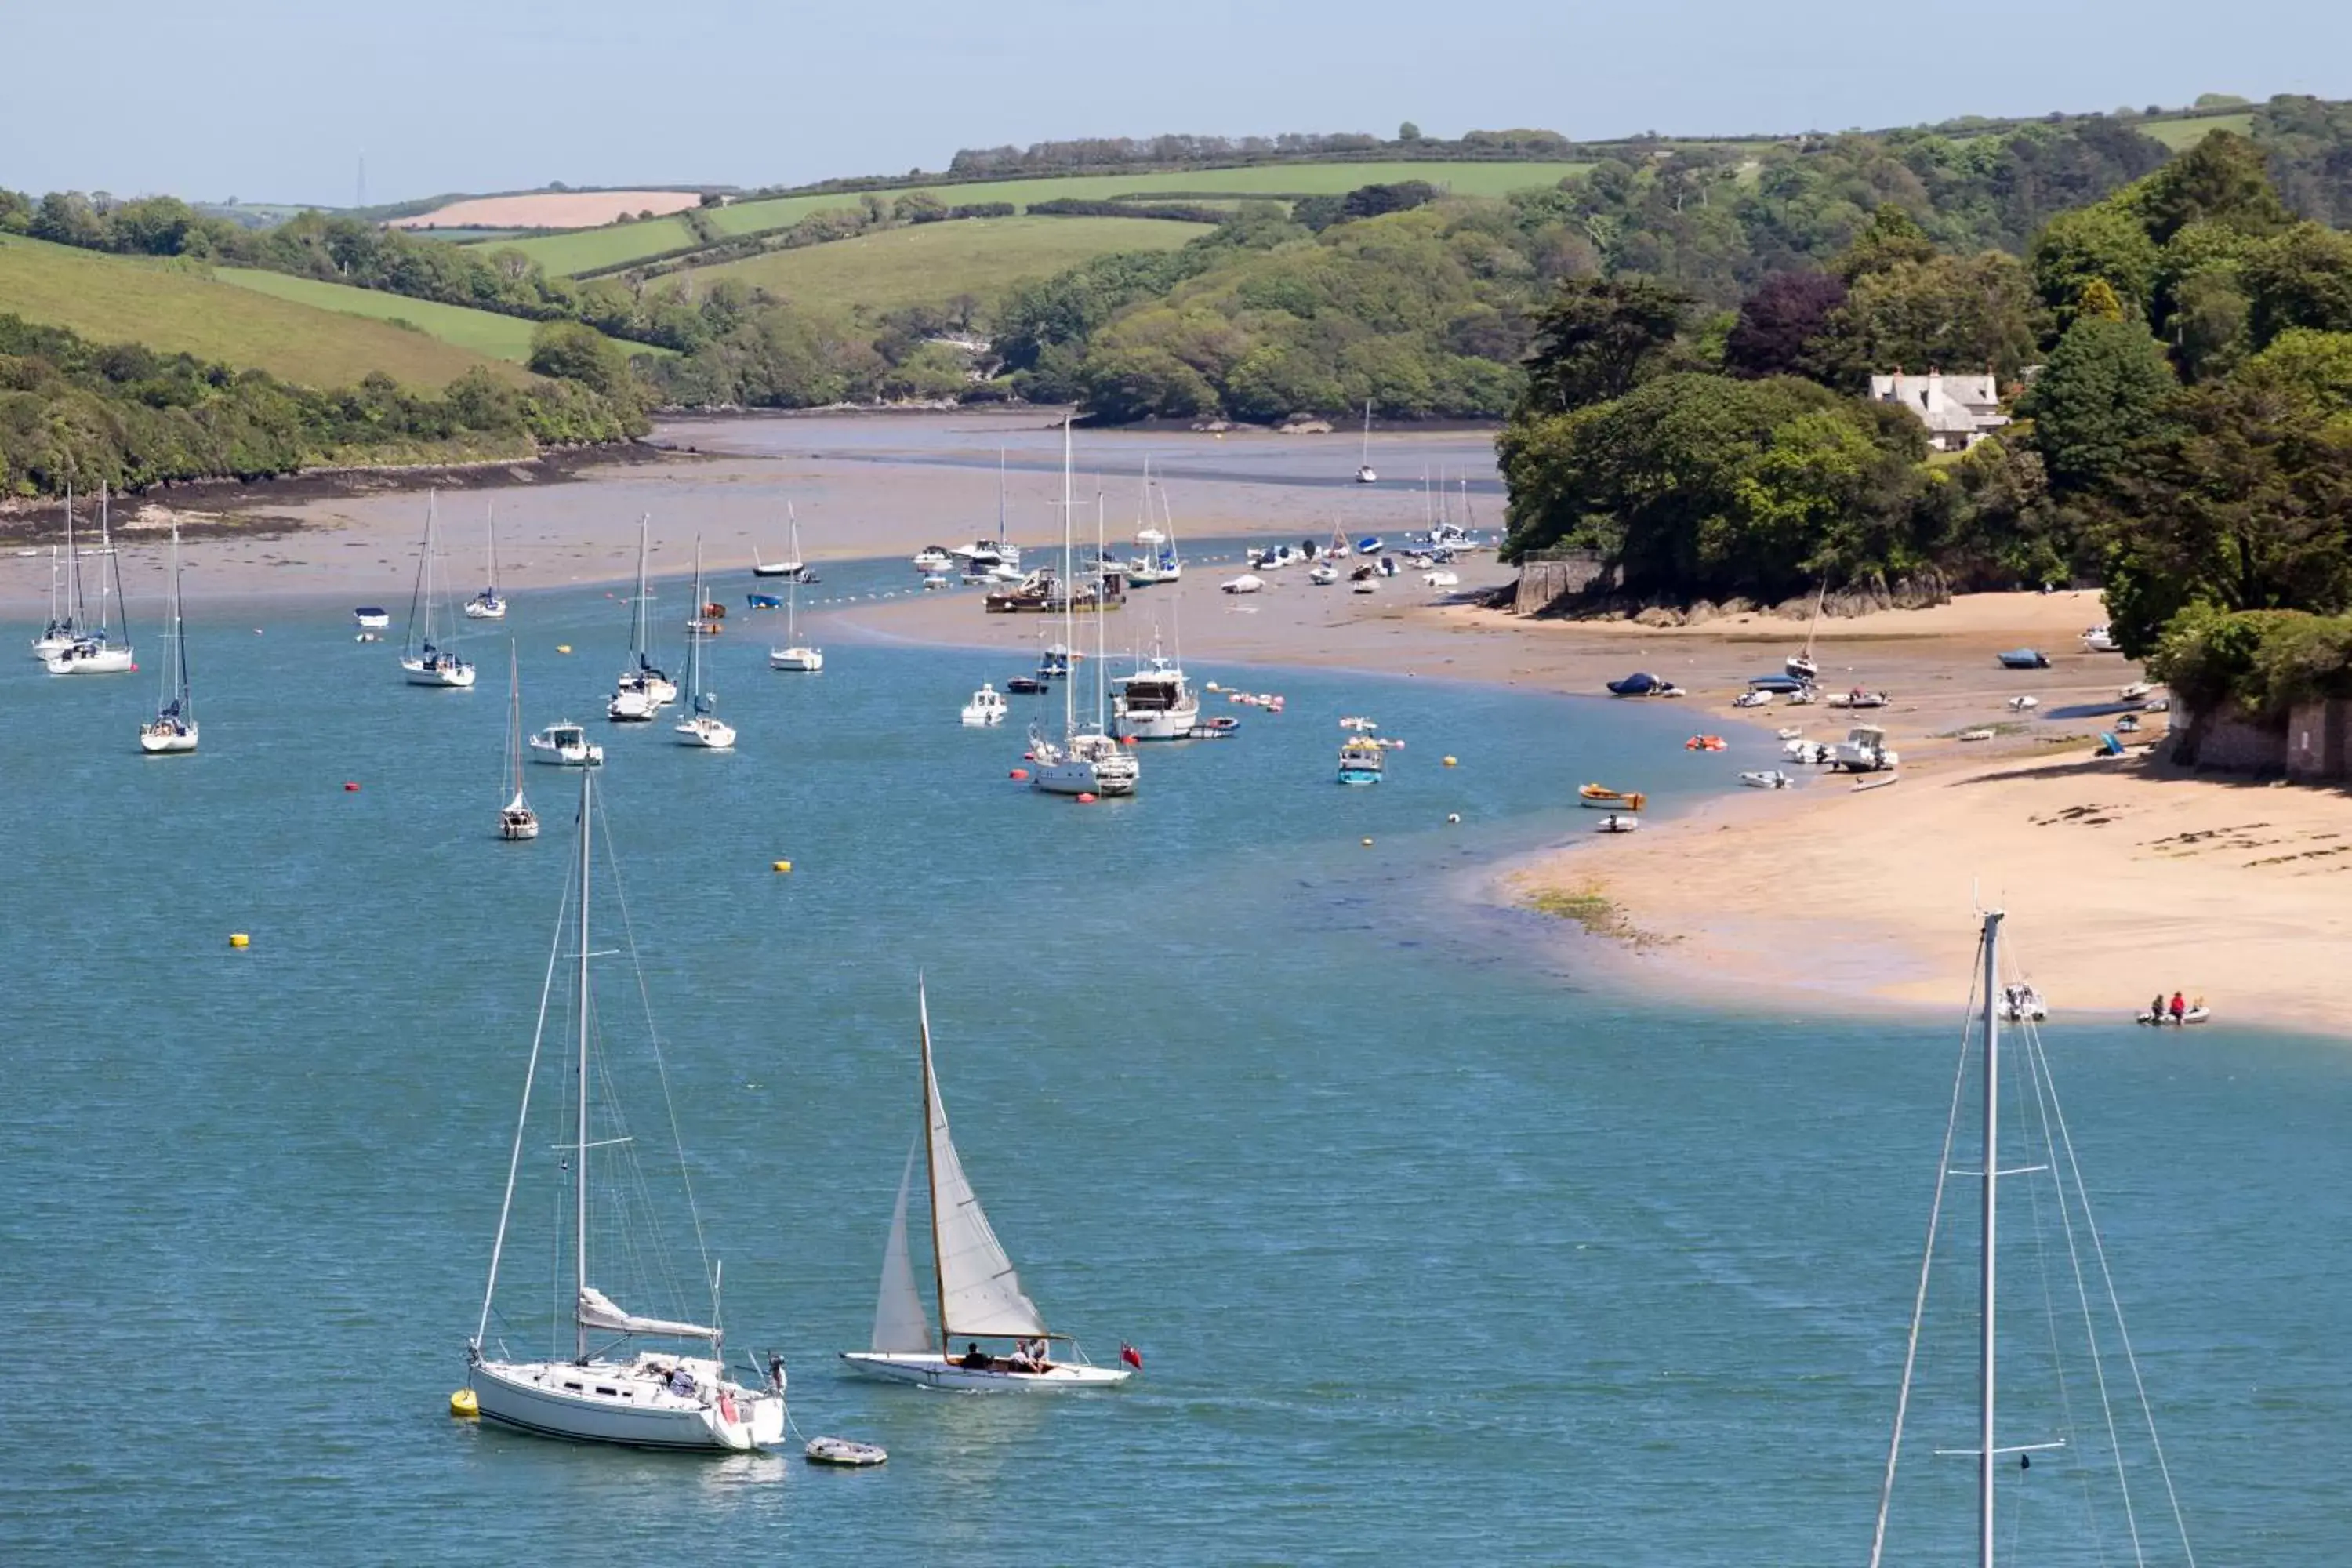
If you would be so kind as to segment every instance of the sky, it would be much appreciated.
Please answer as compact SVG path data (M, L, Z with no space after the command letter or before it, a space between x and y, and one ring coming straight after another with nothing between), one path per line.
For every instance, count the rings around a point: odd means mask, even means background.
M1831 0L1495 0L1447 6L1381 0L1194 0L1170 7L1055 0L814 5L801 0L415 0L359 5L318 0L0 0L0 35L14 58L0 101L0 186L350 205L363 158L371 202L566 184L704 183L753 186L943 166L958 148L1087 136L1360 131L1389 135L1407 118L1433 137L1476 128L1543 127L1577 138L1876 128L1950 118L2185 104L2202 91L2352 97L2352 6L2342 0L1979 0L1961 5Z

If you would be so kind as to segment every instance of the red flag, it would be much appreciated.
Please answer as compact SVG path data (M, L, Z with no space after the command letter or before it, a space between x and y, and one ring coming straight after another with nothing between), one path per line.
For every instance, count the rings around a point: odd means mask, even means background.
M1143 1361L1139 1352L1131 1345L1122 1342L1120 1352L1120 1360L1139 1371L1143 1368Z

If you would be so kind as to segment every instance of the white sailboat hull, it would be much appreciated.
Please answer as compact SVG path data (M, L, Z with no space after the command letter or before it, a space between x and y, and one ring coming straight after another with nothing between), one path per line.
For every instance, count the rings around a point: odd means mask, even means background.
M464 604L463 612L467 618L481 620L499 620L507 616L508 605L503 599L485 599L478 597Z
M795 647L771 650L771 667L779 670L814 673L823 670L824 656L821 650L803 647Z
M130 672L135 668L133 649L127 647L109 647L78 653L72 645L46 658L45 668L52 675L100 674Z
M616 692L607 704L607 719L615 723L649 722L656 715L658 705L643 690L625 689Z
M44 662L71 647L74 638L65 636L48 635L33 639L30 646L33 658Z
M780 1394L753 1393L724 1385L737 1418L730 1422L718 1395L675 1395L629 1367L593 1363L584 1367L567 1363L500 1363L486 1361L475 1366L470 1382L483 1418L513 1428L556 1438L646 1448L726 1453L756 1451L777 1446L784 1434L784 1403Z
M880 1380L947 1390L982 1392L1062 1392L1117 1387L1133 1375L1128 1367L1106 1368L1085 1364L1055 1363L1042 1373L967 1368L937 1352L845 1352L841 1358L857 1372Z
M142 752L148 754L181 754L192 752L198 748L199 728L194 721L177 727L152 724L142 727L140 737Z
M451 689L471 689L476 683L477 671L471 664L452 660L433 661L404 657L400 661L407 683L415 686Z
M541 827L537 816L527 807L520 808L509 807L501 811L499 834L503 841L526 841L539 837Z

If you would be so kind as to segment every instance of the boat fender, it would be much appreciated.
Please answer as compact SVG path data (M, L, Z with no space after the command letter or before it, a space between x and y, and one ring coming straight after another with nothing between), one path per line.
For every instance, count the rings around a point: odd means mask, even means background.
M1076 803L1080 805L1092 805L1097 803L1097 796L1090 792L1084 792L1076 796Z
M479 1408L476 1394L469 1387L457 1389L448 1397L449 1412L453 1417L460 1419L474 1419L478 1417Z
M1028 770L1024 768L1014 768L1010 770L1009 776L1013 781L1026 781L1029 777Z

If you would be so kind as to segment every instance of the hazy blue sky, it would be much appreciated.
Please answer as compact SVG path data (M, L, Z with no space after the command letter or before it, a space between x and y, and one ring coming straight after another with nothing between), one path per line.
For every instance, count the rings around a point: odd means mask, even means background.
M942 165L958 147L1085 135L1362 130L1389 133L1406 117L1434 136L1476 127L1544 126L1575 136L1885 126L1973 112L2009 114L2187 101L2201 90L2352 96L2352 5L2344 0L2108 0L2105 3L1759 0L1489 0L1483 4L1199 0L1171 5L1076 4L1064 0L814 5L785 0L0 0L0 36L11 58L0 106L0 185L348 204L362 152L372 200L565 183L713 182L755 184Z

